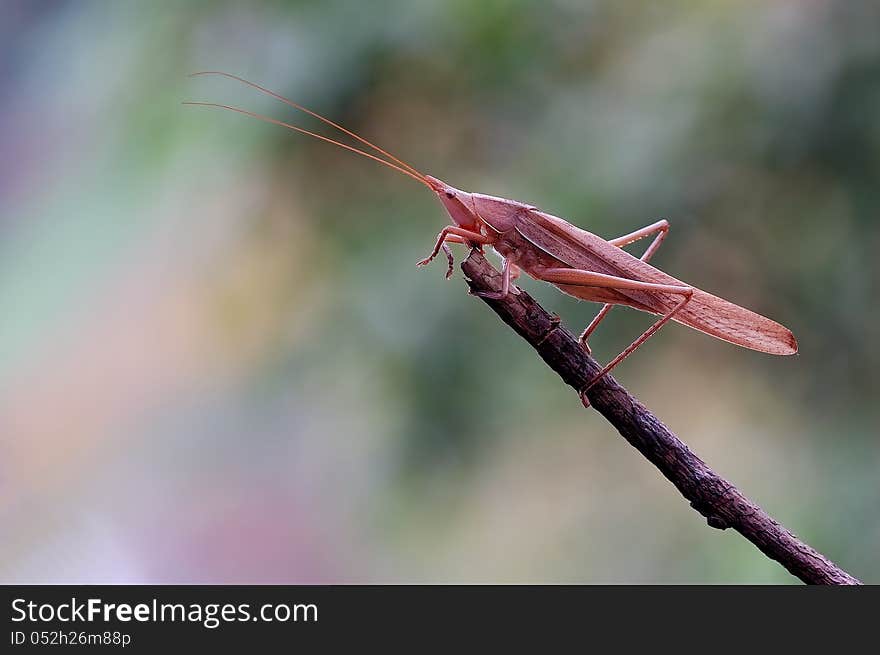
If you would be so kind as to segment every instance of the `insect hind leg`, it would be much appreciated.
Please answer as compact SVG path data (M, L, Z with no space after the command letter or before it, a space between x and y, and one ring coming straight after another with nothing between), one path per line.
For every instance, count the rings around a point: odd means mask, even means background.
M591 405L587 396L587 392L621 362L643 344L679 312L691 299L693 295L693 288L688 287L681 290L682 298L671 310L657 321L610 362L586 385L578 392L582 402L587 408Z
M655 238L639 259L648 263L667 235L669 230L669 223L665 218L626 235L610 240L611 244L621 248L656 233ZM614 304L606 303L579 336L579 342L589 355L592 352L588 343L588 339L612 308Z
M621 290L628 290L652 293L660 293L680 296L681 300L639 337L600 371L601 372L578 392L585 406L589 406L587 391L652 336L681 310L693 296L694 291L693 287L682 285L659 284L604 274L581 269L563 268L544 268L534 271L535 278L555 284Z

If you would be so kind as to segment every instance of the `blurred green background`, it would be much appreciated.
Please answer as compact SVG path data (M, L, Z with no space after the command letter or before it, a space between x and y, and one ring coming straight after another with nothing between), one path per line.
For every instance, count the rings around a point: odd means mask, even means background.
M799 535L864 581L880 581L879 395L880 5L869 2L443 2L34 2L0 2L0 572L1 582L700 582L789 583L795 580L734 532L711 530L660 475L557 379L484 305L467 296L460 276L444 281L445 261L416 270L447 218L436 199L410 180L318 142L230 113L179 105L185 99L227 102L314 128L317 122L228 79L187 78L185 73L212 68L240 74L324 113L459 188L521 199L610 239L666 216L673 230L653 262L674 275L781 321L799 337L801 355L778 359L731 346L680 326L669 327L619 368L616 375L711 465ZM653 319L617 308L591 341L599 359L611 358ZM527 279L521 285L579 330L598 309Z

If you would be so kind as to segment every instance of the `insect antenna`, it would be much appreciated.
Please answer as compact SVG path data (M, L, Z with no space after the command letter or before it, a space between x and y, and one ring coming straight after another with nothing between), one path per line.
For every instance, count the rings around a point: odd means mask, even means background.
M252 117L262 121L284 127L350 151L375 161L412 178L427 186L433 188L419 171L409 170L354 147L294 125L253 112L243 109L217 103L185 101L183 105L211 107L224 109Z
M352 131L317 113L284 97L279 94L248 80L232 74L220 71L203 71L190 74L190 77L214 75L226 77L235 80L283 102L293 108L301 111L350 136L365 145L380 153L402 167L422 177L421 173L414 167Z

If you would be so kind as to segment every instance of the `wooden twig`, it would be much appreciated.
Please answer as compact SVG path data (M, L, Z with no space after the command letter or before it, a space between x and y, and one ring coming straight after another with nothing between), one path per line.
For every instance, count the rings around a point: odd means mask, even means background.
M643 405L609 375L592 387L587 393L590 404L612 424L622 436L669 479L694 508L707 519L708 525L719 529L734 528L767 556L781 564L792 574L807 584L853 585L862 583L803 542L750 500L732 484L715 473ZM483 299L500 317L533 347L551 369L578 392L601 370L601 366L581 348L573 334L522 290L501 300ZM461 265L472 292L500 290L500 275L476 249Z

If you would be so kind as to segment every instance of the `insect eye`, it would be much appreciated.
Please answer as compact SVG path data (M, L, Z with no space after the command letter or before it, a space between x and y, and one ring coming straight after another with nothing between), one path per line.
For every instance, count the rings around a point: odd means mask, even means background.
M445 194L447 198L451 198L450 199L455 197L455 195L454 193L450 191L446 191Z

